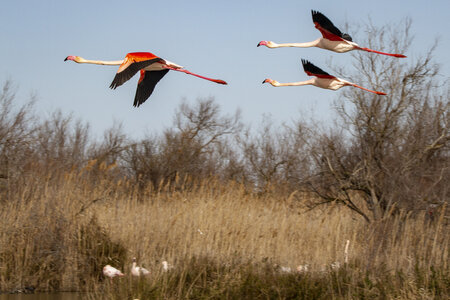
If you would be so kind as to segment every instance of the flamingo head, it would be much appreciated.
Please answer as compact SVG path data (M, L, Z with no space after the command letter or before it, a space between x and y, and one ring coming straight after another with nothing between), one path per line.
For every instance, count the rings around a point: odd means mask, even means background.
M134 256L132 260L133 262L134 264L136 262L136 258Z
M263 83L268 83L275 87L279 86L279 82L278 82L275 80L270 79L266 79L261 83L265 84Z
M80 61L80 57L78 56L67 56L64 60L64 61L71 60L78 63Z
M271 41L262 41L258 43L257 47L261 46L265 46L269 48L272 48L274 45L275 44Z

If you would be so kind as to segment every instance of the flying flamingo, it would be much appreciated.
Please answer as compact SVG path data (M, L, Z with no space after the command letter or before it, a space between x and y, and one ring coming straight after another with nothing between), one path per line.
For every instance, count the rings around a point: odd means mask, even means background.
M140 77L138 83L133 106L138 107L148 99L152 93L156 85L164 76L170 70L181 72L220 84L228 84L224 81L219 79L214 79L202 76L191 72L185 69L181 66L159 57L149 52L134 52L126 55L124 60L114 61L108 61L88 60L78 56L67 56L64 61L71 60L77 63L84 63L102 65L119 65L119 68L114 79L109 87L114 89L126 82L138 72L140 72Z
M287 83L280 83L274 80L270 79L265 79L262 83L270 83L273 87L288 86L292 86L313 85L322 88L326 89L337 90L345 86L351 86L359 88L364 90L370 92L380 95L386 95L385 93L371 90L362 87L358 85L348 81L336 77L327 73L306 60L302 59L303 68L307 75L314 77L306 81Z
M312 18L316 28L322 33L322 37L315 40L315 41L303 43L290 43L278 44L271 41L262 41L256 46L267 46L268 48L291 47L299 47L303 48L312 47L316 47L340 53L347 52L353 50L360 50L370 52L401 58L405 58L407 56L400 54L394 54L377 51L368 48L362 47L352 41L352 39L350 35L346 33L342 33L326 16L319 12L312 10Z
M117 276L121 277L125 275L119 270L109 265L105 265L103 269L103 274L108 277L112 279L113 278Z
M142 275L148 275L151 273L148 270L142 267L137 266L136 262L136 258L133 258L133 261L131 270L131 274L134 276L138 277Z

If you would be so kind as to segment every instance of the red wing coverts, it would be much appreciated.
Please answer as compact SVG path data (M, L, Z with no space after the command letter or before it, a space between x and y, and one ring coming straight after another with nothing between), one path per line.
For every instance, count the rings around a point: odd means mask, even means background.
M326 16L321 13L317 11L312 10L312 18L316 28L322 33L323 37L329 40L334 41L339 41L343 39L348 41L352 41L352 40L351 36L345 33L343 33L336 27L334 25Z
M160 58L154 58L152 59L146 60L138 62L135 62L129 65L126 69L121 72L117 73L110 86L111 89L114 89L120 86L134 76L138 71L147 67L154 63L164 60Z
M315 76L319 78L333 79L337 77L334 76L329 74L318 67L314 65L308 61L304 59L302 59L302 63L305 73L310 76Z
M133 106L138 107L148 99L152 93L156 85L167 73L170 70L168 69L164 70L156 71L147 71L141 70L141 76L139 80L134 101Z

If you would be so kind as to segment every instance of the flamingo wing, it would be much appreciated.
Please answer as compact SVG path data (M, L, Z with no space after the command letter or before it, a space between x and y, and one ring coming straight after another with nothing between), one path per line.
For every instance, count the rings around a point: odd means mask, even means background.
M341 41L343 40L352 41L352 40L351 36L345 33L343 33L336 27L334 25L326 16L321 13L317 11L312 10L312 18L316 28L322 33L323 37L324 38L333 41Z
M163 61L163 59L158 57L155 58L141 61L133 62L124 62L124 64L128 64L128 66L123 70L117 73L110 86L111 89L114 89L127 81L137 73L138 71L147 67L154 63L158 62Z
M332 79L337 78L334 76L329 74L313 64L308 61L304 59L302 59L302 63L305 73L310 76L315 76L319 78Z
M138 107L148 99L152 93L156 85L167 73L170 70L168 69L157 71L146 71L141 69L141 75L138 84L134 101L133 106Z

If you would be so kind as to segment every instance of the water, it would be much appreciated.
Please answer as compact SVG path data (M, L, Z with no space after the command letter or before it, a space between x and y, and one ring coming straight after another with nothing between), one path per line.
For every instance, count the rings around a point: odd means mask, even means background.
M0 300L78 300L82 298L81 294L77 293L43 293L41 294L0 294Z

